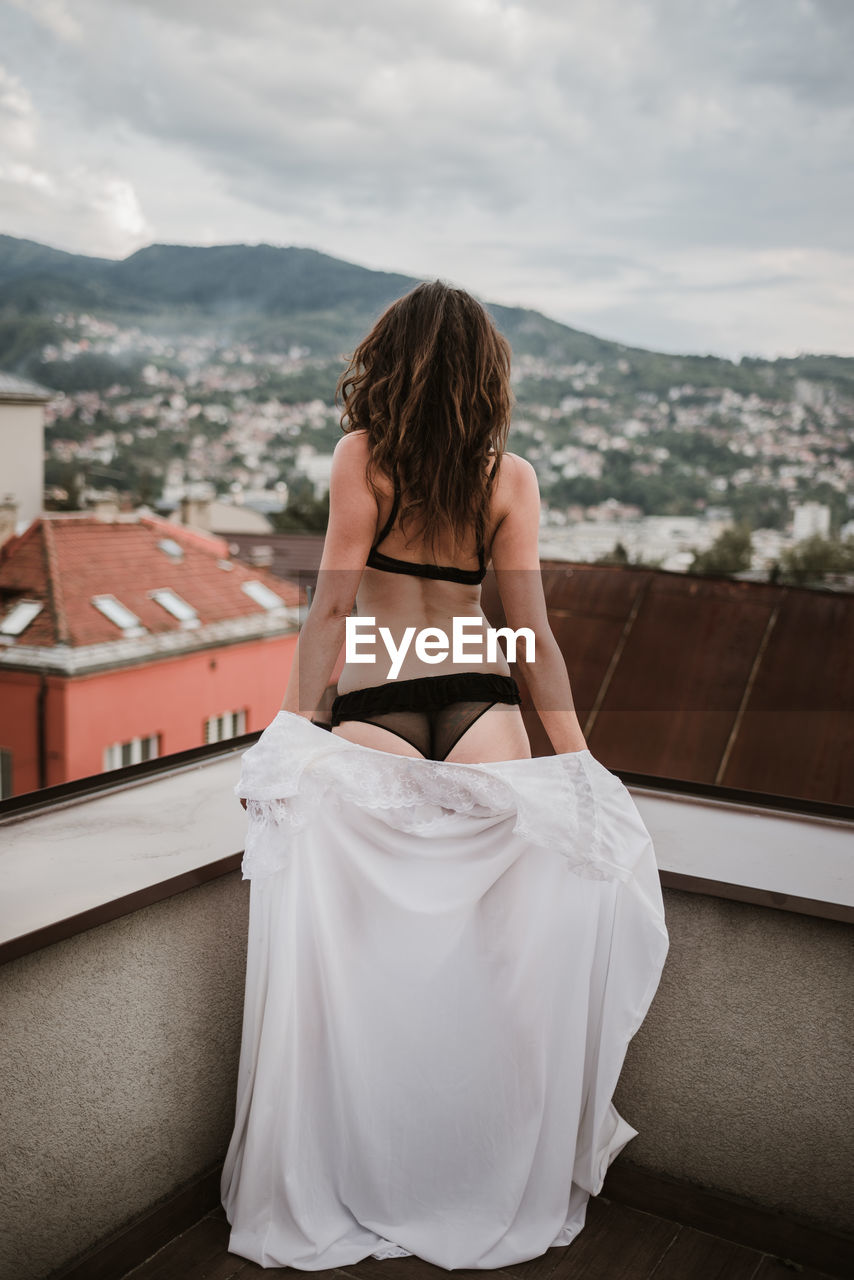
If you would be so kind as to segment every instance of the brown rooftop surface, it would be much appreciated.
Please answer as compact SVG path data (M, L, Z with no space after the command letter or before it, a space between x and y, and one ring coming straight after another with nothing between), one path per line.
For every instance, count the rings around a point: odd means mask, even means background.
M566 661L576 710L591 751L607 768L800 798L854 805L854 598L852 594L616 566L566 564L543 561L542 570L550 623ZM495 626L503 619L494 578L490 574L484 584L483 609ZM549 753L549 741L535 717L531 732L534 754Z
M279 577L298 582L304 587L315 583L324 545L324 534L290 534L286 533L258 534L225 534L231 553L248 563L257 563L255 556L269 557L268 564L271 572Z
M369 1258L351 1266L311 1274L353 1280L435 1280L449 1274L464 1280L487 1275L518 1280L770 1280L784 1280L796 1273L803 1280L830 1280L826 1274L798 1264L796 1269L771 1255L673 1221L608 1200L601 1196L589 1200L585 1227L569 1247L551 1249L537 1259L486 1272L461 1269L450 1272L412 1257L375 1260ZM290 1275L296 1277L307 1273L290 1268L263 1268L228 1251L229 1226L220 1208L166 1245L141 1265L126 1274L126 1280L233 1280L237 1277Z
M605 566L544 560L541 565L550 622L567 664L575 706L591 750L607 768L776 795L851 805L854 801L854 594L621 566ZM254 553L270 556L272 573L309 585L316 581L324 535L273 534L230 537L231 552L249 562ZM535 754L549 754L551 747L523 687L524 709ZM483 607L494 626L504 621L493 573L489 572L483 586Z

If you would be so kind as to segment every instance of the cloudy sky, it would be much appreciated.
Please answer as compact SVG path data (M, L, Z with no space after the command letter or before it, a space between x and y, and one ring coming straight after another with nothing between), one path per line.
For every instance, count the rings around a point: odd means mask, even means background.
M854 355L854 0L418 0L0 0L0 231L76 252L119 258L150 242L301 244L372 267L458 283L490 301L525 305L604 337L659 350L776 356L808 351Z

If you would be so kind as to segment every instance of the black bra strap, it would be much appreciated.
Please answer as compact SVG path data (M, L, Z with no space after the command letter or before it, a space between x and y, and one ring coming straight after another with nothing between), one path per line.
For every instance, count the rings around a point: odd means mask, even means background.
M497 456L488 476L487 483L487 490L489 490L500 464L500 455ZM481 543L478 548L480 571L485 574L486 568L483 543Z
M394 497L392 507L386 522L374 543L371 549L375 550L391 530L398 510L401 494L396 476L394 482ZM491 469L487 481L487 488L491 485L500 463L499 456ZM480 570L485 571L484 546L480 544L478 548Z
M395 477L394 498L390 514L384 526L373 545L372 550L377 548L380 542L382 542L389 532L393 524L398 509L400 497L400 491Z

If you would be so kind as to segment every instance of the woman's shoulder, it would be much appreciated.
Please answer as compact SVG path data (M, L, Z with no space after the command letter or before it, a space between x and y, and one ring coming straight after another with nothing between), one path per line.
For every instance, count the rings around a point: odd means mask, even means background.
M355 429L346 433L336 442L332 457L332 468L335 475L354 484L357 476L365 477L370 455L368 432L363 429Z
M369 452L369 434L366 429L361 428L348 431L338 440L335 446L334 453L338 455L359 456L367 456Z
M529 469L533 470L532 465L526 459L519 455L508 450L505 450L502 455L502 467L505 463L509 463L511 467L522 470Z
M522 486L528 489L532 485L537 485L537 474L532 464L525 458L509 451L503 451L500 466L500 473L503 472L504 480L515 486Z

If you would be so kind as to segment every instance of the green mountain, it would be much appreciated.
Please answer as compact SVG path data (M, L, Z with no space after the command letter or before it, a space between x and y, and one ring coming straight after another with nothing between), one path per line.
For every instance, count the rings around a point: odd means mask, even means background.
M372 270L309 249L260 245L219 245L210 247L153 244L119 261L64 252L27 240L0 234L0 296L3 312L45 317L57 310L83 311L173 333L193 323L237 339L261 343L291 341L309 345L315 354L337 355L343 346L353 345L387 305L419 282L413 277ZM550 320L534 311L493 306L489 309L518 352L561 360L614 360L628 349Z
M69 253L25 239L0 234L0 368L32 374L41 346L62 336L52 317L56 311L82 311L161 334L212 333L226 342L244 341L263 351L281 350L295 344L309 347L313 356L335 358L354 345L386 305L418 283L413 277L367 269L309 249L266 245L148 245L120 261ZM486 304L517 355L537 356L555 367L581 362L601 364L600 390L619 397L645 391L665 396L671 386L716 387L788 397L796 377L839 384L846 394L854 393L854 359L813 354L775 361L744 359L738 363L712 356L664 354L608 341L550 319L534 310ZM570 388L566 372L536 374L537 402L558 404Z
M242 313L271 315L318 310L341 305L382 306L416 283L407 277L372 271L308 249L237 245L195 246L153 244L120 261L63 252L26 240L0 234L0 284L5 304L24 308L67 305L95 307L143 315L156 314L165 307L212 316L234 316Z

